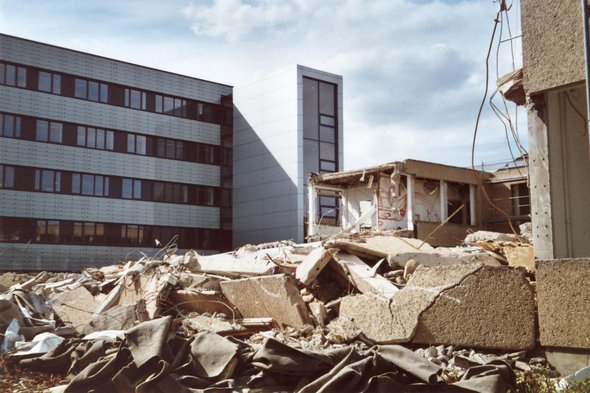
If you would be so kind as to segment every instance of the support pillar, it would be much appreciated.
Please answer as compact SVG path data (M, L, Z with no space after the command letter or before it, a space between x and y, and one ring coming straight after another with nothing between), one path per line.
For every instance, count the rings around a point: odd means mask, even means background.
M317 214L316 210L317 190L313 184L309 184L308 187L308 223L307 221L308 228L307 232L308 236L313 236L317 234L317 230L316 219Z
M445 221L448 217L448 184L445 180L440 180L439 194L440 196L440 218L441 222Z
M476 196L477 186L475 185L470 185L469 188L470 213L470 225L474 226L477 225L477 221Z
M407 179L407 186L406 190L407 194L407 210L406 210L407 228L409 230L414 230L414 204L415 176L411 175L406 175Z

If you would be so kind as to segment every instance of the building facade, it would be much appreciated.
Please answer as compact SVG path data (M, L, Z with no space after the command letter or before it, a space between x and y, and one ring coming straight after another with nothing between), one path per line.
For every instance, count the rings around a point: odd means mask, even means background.
M307 179L310 173L335 172L342 169L343 155L342 76L298 65L252 83L234 88L234 172L233 235L234 247L249 243L254 244L285 239L303 242L305 235L307 208ZM327 220L336 220L339 203L337 194L321 196L320 210Z
M160 247L156 243L166 244L175 237L178 248L212 252L231 248L233 114L231 86L184 76L6 35L0 35L0 270L68 270L90 265L111 264L115 261L155 254Z

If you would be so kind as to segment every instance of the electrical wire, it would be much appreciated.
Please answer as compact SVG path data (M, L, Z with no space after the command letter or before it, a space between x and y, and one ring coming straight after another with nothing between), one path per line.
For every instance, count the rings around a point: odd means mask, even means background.
M519 238L518 234L514 228L512 221L509 215L495 204L490 197L484 187L479 172L475 168L475 149L478 131L482 113L488 95L489 87L489 77L490 71L489 62L496 34L502 11L506 9L506 5L504 0L502 0L498 11L494 20L494 25L487 52L485 62L485 86L484 93L478 112L474 129L472 145L471 158L472 169L478 185L490 205L504 216L506 217L509 225L513 233Z

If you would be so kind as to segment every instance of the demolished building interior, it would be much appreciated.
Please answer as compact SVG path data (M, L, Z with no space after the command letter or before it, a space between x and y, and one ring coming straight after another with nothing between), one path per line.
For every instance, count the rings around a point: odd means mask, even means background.
M349 172L310 174L307 190L307 244L285 240L241 247L228 253L202 255L196 251L179 252L174 238L156 253L103 266L88 267L78 272L4 272L0 274L0 390L64 392L195 392L214 391L381 392L398 391L453 392L564 391L590 378L590 293L590 249L586 198L588 187L588 122L580 110L587 102L584 88L589 86L584 70L584 51L590 52L578 1L522 2L524 66L499 80L504 97L528 108L530 153L500 172L451 167L412 159ZM542 375L543 383L534 390L518 390L518 385ZM339 198L339 210L321 200ZM510 201L498 215L497 200ZM556 26L551 34L539 26Z

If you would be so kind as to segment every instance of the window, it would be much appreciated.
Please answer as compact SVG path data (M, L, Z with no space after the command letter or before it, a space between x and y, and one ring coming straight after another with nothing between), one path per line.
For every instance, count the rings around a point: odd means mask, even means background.
M38 141L58 143L62 143L63 124L55 122L51 122L44 120L37 120L36 125L36 134L35 139Z
M16 86L26 88L27 72L26 68L9 64L0 64L0 84L4 84L10 86Z
M0 188L10 189L14 188L14 181L15 171L14 167L4 165L0 165Z
M144 155L146 154L146 137L141 135L127 134L127 152L139 154Z
M121 236L123 244L132 245L143 244L144 238L144 227L140 225L121 225Z
M163 113L176 116L182 117L186 117L186 113L187 101L179 98L172 97L155 94L155 111L159 113Z
M72 188L71 192L74 194L79 194L91 196L109 196L110 186L110 178L107 176L87 174L72 174Z
M61 75L53 73L43 71L39 71L38 82L38 90L41 91L57 94L61 94Z
M59 239L59 221L55 220L37 220L36 223L37 228L36 231L36 241L43 243L57 243Z
M85 222L73 222L73 242L81 244L104 244L104 224L99 223Z
M75 78L75 97L88 100L97 102L108 103L108 86L109 85L93 81L88 81L84 79Z
M128 199L141 199L141 180L133 179L122 179L122 197Z
M61 180L61 172L57 171L42 169L35 169L35 185L34 187L36 191L49 192L60 192Z
M114 149L114 132L108 130L98 129L91 127L77 126L77 140L76 145L91 148L101 149L112 150Z
M11 137L15 137L19 138L21 135L21 116L6 115L0 114L0 136Z
M146 110L147 107L146 102L146 93L142 91L133 89L125 88L125 106L130 108Z

